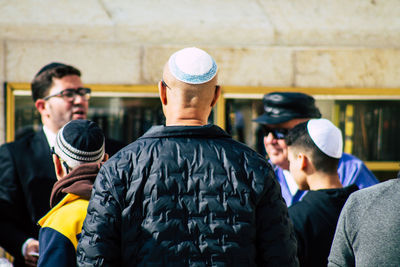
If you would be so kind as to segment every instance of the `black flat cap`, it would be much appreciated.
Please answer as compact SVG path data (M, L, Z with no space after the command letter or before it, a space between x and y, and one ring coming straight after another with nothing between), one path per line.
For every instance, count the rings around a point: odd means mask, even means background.
M315 99L311 96L302 93L294 92L273 92L263 96L264 113L252 121L262 124L276 124L285 122L295 118L320 118L321 114L319 110L315 105Z

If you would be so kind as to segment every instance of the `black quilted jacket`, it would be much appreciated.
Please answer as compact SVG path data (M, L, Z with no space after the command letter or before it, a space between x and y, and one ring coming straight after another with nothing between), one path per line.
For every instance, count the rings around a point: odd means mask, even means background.
M208 125L204 126L155 126L139 139L122 150L106 162L96 179L78 248L78 266L293 266L297 266L295 236L288 218L286 206L282 198L279 186L270 167L263 157L244 145L235 141L217 126Z

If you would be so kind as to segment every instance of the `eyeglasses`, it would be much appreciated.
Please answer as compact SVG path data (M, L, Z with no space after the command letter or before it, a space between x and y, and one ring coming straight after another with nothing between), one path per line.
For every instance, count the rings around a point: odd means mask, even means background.
M86 100L88 100L90 99L91 89L89 88L79 88L75 89L65 89L58 93L44 97L43 100L47 100L51 98L51 97L55 97L57 96L61 97L65 100L69 102L74 101L77 95L81 96L82 97Z
M161 81L163 86L164 86L170 89L171 91L171 88L167 85L163 79Z
M280 128L270 128L266 126L263 127L264 135L267 136L270 134L268 133L272 133L273 137L276 139L284 139L288 133L289 130L288 129Z

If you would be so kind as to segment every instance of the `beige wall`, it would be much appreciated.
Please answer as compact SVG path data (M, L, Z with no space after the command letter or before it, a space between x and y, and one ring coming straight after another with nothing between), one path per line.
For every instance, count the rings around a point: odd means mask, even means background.
M319 87L389 87L400 88L400 6L397 0L340 0L336 1L320 0L247 0L162 1L118 0L65 0L61 1L47 0L9 0L0 2L0 82L29 82L40 67L52 61L60 61L74 65L82 70L84 82L99 84L155 84L160 78L162 66L172 52L185 46L197 46L206 50L215 57L220 69L220 84L225 85ZM5 141L4 108L0 108L0 143ZM4 107L4 99L2 90L0 105Z

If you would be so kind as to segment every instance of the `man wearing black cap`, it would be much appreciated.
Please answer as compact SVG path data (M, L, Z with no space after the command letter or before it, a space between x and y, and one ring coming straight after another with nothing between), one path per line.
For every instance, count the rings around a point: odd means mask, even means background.
M287 147L284 139L288 131L298 124L306 121L312 118L320 118L321 114L319 110L315 105L315 101L313 97L302 93L292 92L275 92L264 95L263 99L264 109L264 113L253 121L260 123L264 131L264 146L270 161L274 168L276 176L281 186L282 194L288 206L290 206L300 200L306 192L298 189L296 184L289 172L289 167L287 151ZM341 183L345 186L352 184L356 184L361 189L375 184L379 182L372 173L361 160L344 152L339 162L338 172Z
M5 144L0 147L0 245L14 257L14 266L36 266L37 259L36 254L39 246L37 241L39 228L36 223L49 209L48 201L52 187L56 180L55 172L51 156L51 149L54 145L56 135L59 129L69 121L77 119L86 119L91 90L83 86L80 71L72 66L56 62L44 66L35 76L31 84L32 96L36 107L40 114L43 127L39 132L27 134L14 142ZM122 146L108 149L106 143L106 152L111 155Z

